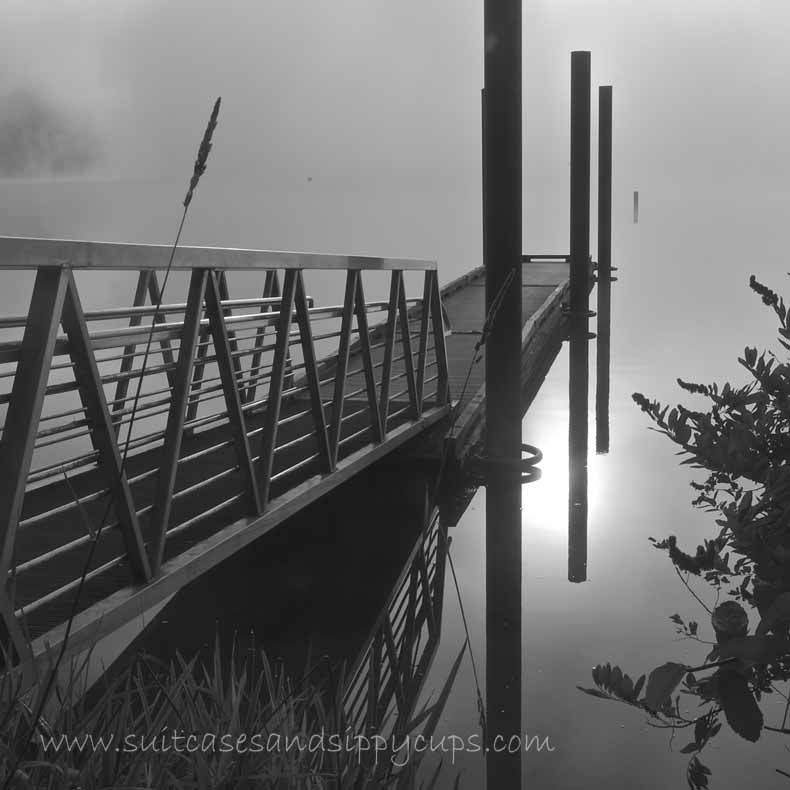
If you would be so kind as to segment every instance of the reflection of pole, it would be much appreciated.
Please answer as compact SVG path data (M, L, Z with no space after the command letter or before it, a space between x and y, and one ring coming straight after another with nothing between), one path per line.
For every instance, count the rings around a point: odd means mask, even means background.
M597 338L596 415L596 452L603 455L609 451L610 340L611 314L611 212L612 186L612 86L599 86L598 232Z
M590 52L574 51L571 60L571 154L570 241L570 364L569 387L570 412L569 433L569 456L570 460L568 578L573 582L586 581L587 548L587 518L586 475L588 420L587 414L588 376L589 279L590 175Z
M499 307L486 344L486 450L488 457L513 461L498 465L487 481L486 510L486 704L488 718L485 736L489 744L497 735L507 739L521 732L521 486L519 461L521 453L521 410L520 405L522 204L521 0L484 0L485 75L483 129L484 192L483 197L483 238L487 312L508 278L512 278ZM490 790L521 790L521 753L491 750L487 754L487 785Z
M588 373L587 369L571 365L569 375L569 479L568 512L569 543L568 558L568 580L574 582L586 582L587 550L588 488L587 456L588 452L587 433L587 403ZM587 347L588 341L587 332L573 327L570 332L570 351L571 357L579 346Z

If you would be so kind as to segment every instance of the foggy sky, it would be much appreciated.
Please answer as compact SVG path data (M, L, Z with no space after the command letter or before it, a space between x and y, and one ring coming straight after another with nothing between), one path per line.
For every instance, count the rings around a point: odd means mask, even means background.
M74 0L37 5L5 0L0 66L0 96L20 91L41 97L41 106L55 106L72 127L94 136L101 169L125 176L182 176L187 173L214 97L224 97L212 168L225 177L264 179L287 171L329 177L372 176L431 180L480 171L479 97L482 80L482 0L405 0L396 4L382 0L338 0L332 3L301 0L170 0L166 3L137 0ZM786 76L790 71L790 12L782 3L585 1L546 0L524 4L525 174L536 186L545 178L564 178L567 171L569 51L592 50L593 86L614 84L616 174L628 174L622 189L643 188L653 180L690 190L735 182L781 190L790 172L787 163L790 118L784 97Z
M0 105L3 109L0 115L0 176L14 177L25 176L54 176L92 171L101 161L102 144L89 123L85 123L82 117L68 108L59 107L56 102L46 99L39 91L18 89L0 96Z

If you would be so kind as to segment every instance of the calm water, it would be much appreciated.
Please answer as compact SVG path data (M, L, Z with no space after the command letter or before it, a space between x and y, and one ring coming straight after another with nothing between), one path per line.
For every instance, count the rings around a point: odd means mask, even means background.
M685 735L650 728L638 711L583 695L575 685L591 685L590 667L610 660L635 677L668 660L702 664L707 648L678 638L668 617L676 612L701 622L701 638L711 638L706 613L680 583L666 555L652 548L647 538L676 534L687 550L716 529L713 518L692 509L688 468L679 468L672 443L652 431L630 396L635 390L668 402L691 402L674 379L743 381L736 359L745 345L774 346L774 321L747 285L750 272L782 292L787 270L778 239L790 216L788 194L726 196L689 188L652 194L649 184L640 184L640 224L630 225L632 184L621 183L615 168L613 264L620 268L612 299L611 451L589 459L589 581L578 585L567 582L567 347L563 349L523 424L523 439L544 451L543 478L523 489L525 729L529 735L549 736L554 752L528 755L525 765L530 788L685 787ZM479 185L471 176L450 183L402 184L285 184L260 190L248 183L202 184L185 242L438 258L442 283L478 264L481 246ZM168 242L181 192L180 184L0 183L0 234ZM724 727L701 757L713 772L713 788L785 787L787 781L773 770L790 768L785 739L767 733L753 746ZM480 490L452 534L452 552L480 678L484 677L484 490ZM567 199L564 182L525 197L525 251L562 252L567 249ZM466 658L437 732L467 737L478 730L471 664ZM448 572L442 642L424 692L436 694L464 638L456 595ZM245 626L261 607L256 574L251 572L229 618ZM482 787L483 762L467 755L455 761L464 773L463 787ZM17 311L24 284L3 286L0 309ZM785 701L763 702L767 723L780 726ZM370 510L371 528L393 528L378 511ZM594 448L594 374L591 378L590 446ZM716 596L699 584L696 592L711 606ZM340 583L327 576L322 585Z
M683 587L665 553L654 550L647 538L677 534L688 551L718 530L711 516L692 510L688 468L680 468L670 441L648 429L647 419L630 399L634 390L673 404L691 399L675 385L675 379L744 381L744 372L735 360L746 344L775 346L773 321L746 283L751 272L782 290L786 269L767 229L787 216L785 197L750 205L708 196L666 196L661 200L644 194L640 225L627 224L623 211L614 231L613 260L621 280L613 285L611 409L611 448L608 455L589 455L589 581L578 585L567 582L568 357L566 344L523 424L523 440L544 450L543 478L523 489L524 630L525 728L529 735L549 736L554 752L530 753L525 762L528 786L542 788L685 787L687 732L679 732L672 743L669 731L651 728L639 711L581 694L575 684L591 686L590 668L610 660L635 677L669 660L702 665L708 647L678 638L668 617L675 613L700 622L702 639L713 639L707 613ZM731 733L726 726L700 756L713 771L713 787L785 787L786 779L773 770L789 766L784 738L767 732L756 746ZM479 666L483 666L485 491L480 491L454 533L452 549ZM478 721L468 665L444 720L447 732L469 733ZM463 639L458 616L448 604L444 629L448 657ZM784 699L762 702L767 725L781 726ZM473 787L480 785L484 772L482 761L458 760ZM695 590L712 607L716 593L692 581ZM590 445L594 448L593 375L591 384Z

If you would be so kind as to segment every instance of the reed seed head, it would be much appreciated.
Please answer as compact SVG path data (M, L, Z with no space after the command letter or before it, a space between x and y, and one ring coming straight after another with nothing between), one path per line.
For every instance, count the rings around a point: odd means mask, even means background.
M197 158L195 162L194 170L183 205L187 209L192 199L193 193L198 183L200 178L205 171L209 153L212 147L211 139L215 128L217 124L218 115L221 101L221 97L218 97L215 103L207 126L199 148Z

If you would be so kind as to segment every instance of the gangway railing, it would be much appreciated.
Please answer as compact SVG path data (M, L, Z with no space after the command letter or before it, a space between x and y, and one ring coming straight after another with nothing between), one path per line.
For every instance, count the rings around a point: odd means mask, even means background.
M84 646L153 605L326 491L448 413L448 377L440 296L435 261L194 247L179 247L172 261L172 276L162 304L160 273L167 268L170 249L164 246L13 238L0 238L0 274L19 283L29 269L31 296L25 314L0 316L0 616L17 653L40 652L65 638L65 618L76 610L70 640ZM379 271L390 281L388 299L368 300L362 284ZM341 303L321 307L308 297L307 272L313 294L342 292ZM422 275L422 296L407 297L404 272ZM120 294L135 287L132 307L116 305ZM230 298L237 279L246 298Z

